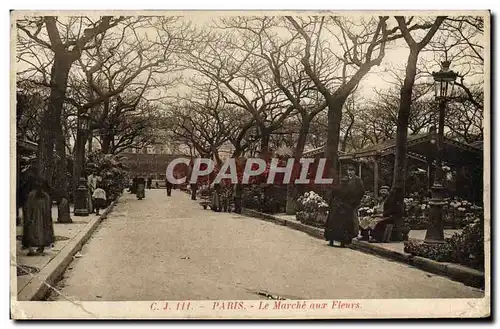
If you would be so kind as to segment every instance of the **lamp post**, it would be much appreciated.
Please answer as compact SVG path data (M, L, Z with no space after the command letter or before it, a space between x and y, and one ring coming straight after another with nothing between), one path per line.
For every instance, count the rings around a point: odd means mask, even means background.
M434 175L434 181L431 188L431 198L429 202L430 210L426 236L424 242L429 244L444 243L443 213L443 208L446 203L446 191L444 185L444 176L442 168L442 163L444 144L444 126L446 103L451 96L453 91L454 83L458 74L449 69L451 61L445 60L440 71L432 73L435 83L435 93L436 99L439 103L439 122L437 136L433 135L432 137L435 142L436 148L436 166Z
M89 117L86 113L82 113L78 116L77 125L77 130L74 172L74 200L75 204L74 211L74 216L87 216L89 213L87 196L82 185L86 180L84 176L85 160L85 151L86 135L89 128Z

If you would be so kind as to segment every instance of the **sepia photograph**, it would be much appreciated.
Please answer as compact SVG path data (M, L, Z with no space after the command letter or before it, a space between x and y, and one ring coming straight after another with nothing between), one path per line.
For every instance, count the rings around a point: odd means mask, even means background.
M11 319L299 319L394 318L486 318L491 315L490 92L490 11L31 11L13 10L11 14L10 185L10 229Z

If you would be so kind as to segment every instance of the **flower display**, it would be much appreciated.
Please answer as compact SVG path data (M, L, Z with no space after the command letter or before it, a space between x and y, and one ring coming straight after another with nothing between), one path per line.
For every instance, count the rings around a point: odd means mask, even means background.
M448 201L447 205L444 206L444 223L447 228L461 228L473 222L475 219L483 217L483 208L466 200L455 198ZM412 229L426 229L430 211L429 198L424 198L416 194L409 194L404 200L405 224ZM373 215L373 209L377 201L372 196L366 195L362 199L358 214L359 218Z
M103 188L107 194L107 201L110 202L114 200L122 193L126 183L126 172L122 165L118 156L109 154L104 154L97 151L89 154L87 160L87 166L96 169L98 174L102 179L101 183Z
M324 199L319 195L312 191L306 193L297 199L297 211L296 218L300 221L311 225L316 226L322 227L326 221L328 212L328 205Z
M484 271L484 220L481 218L476 218L473 222L466 225L461 233L455 233L452 237L445 239L445 244L429 245L421 243L411 242L405 242L404 251L413 255L427 258L442 262L449 262L456 263Z

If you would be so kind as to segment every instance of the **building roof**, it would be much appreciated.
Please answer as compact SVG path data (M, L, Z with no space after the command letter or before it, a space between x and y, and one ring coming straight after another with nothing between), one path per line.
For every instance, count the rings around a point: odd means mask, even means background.
M481 148L444 137L443 161L448 163L463 164L482 162L483 149ZM415 158L424 162L428 155L432 155L435 149L435 145L431 141L437 137L433 134L421 134L419 135L409 135L407 142L408 153L410 157ZM370 146L354 152L343 154L339 154L339 160L345 160L367 157L380 156L386 156L395 154L396 146L396 139L390 139L375 145ZM316 156L324 153L326 147L324 147L304 153L304 156Z
M119 153L120 161L123 165L129 169L134 172L141 172L156 173L160 174L165 173L168 165L171 161L177 158L183 157L189 159L189 156L178 154L167 154L127 153Z
M470 144L472 146L480 149L483 150L483 143L484 145L483 141L477 141Z
M38 145L37 143L26 140L17 139L16 142L16 146L19 150L23 151L36 152L38 147Z

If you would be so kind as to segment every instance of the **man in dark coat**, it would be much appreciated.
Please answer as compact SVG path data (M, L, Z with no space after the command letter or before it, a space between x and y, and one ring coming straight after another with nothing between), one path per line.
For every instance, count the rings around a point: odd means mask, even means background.
M191 190L191 200L196 200L196 196L198 187L198 184L196 183L192 183L190 184Z
M359 221L357 215L357 210L365 191L361 179L355 175L355 167L350 165L347 170L348 174L347 180L344 180L340 186L335 188L332 192L332 197L330 201L328 218L326 223L325 232L325 239L330 242L331 246L337 245L343 247L351 243L353 238L358 236L359 232Z

